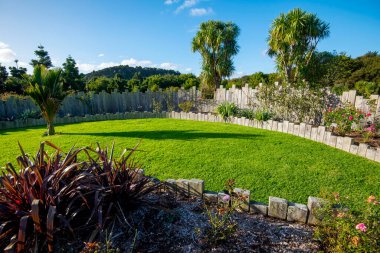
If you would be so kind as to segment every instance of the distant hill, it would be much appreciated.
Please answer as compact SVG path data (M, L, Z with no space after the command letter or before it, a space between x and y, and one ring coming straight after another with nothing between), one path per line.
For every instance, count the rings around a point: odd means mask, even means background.
M119 74L121 78L126 79L132 79L133 76L137 73L139 73L140 78L145 78L154 75L165 75L169 74L174 75L180 75L180 72L172 70L161 69L157 68L150 68L148 67L144 68L139 66L135 67L131 67L127 65L119 65L121 66L116 66L103 69L86 74L85 77L86 80L89 80L93 78L104 76L110 78L114 77L116 75L114 74Z

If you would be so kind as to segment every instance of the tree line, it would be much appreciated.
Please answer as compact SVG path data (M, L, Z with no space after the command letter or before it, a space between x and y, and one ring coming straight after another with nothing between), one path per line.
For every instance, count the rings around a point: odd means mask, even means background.
M127 91L139 91L144 92L148 90L155 91L162 89L174 89L182 87L188 89L194 86L199 86L199 80L194 74L182 74L177 71L154 68L132 67L125 65L111 67L97 71L94 71L86 75L79 72L76 62L72 56L68 56L62 65L60 79L63 85L63 91L67 92L88 91L99 92L103 90L110 92L116 90L120 92ZM9 67L9 74L5 66L0 65L0 93L13 93L21 95L26 95L29 84L28 81L27 69L18 65L18 60L15 60L15 66ZM33 52L37 58L31 60L30 65L34 68L41 65L49 69L54 68L49 54L42 45L39 45L37 50Z

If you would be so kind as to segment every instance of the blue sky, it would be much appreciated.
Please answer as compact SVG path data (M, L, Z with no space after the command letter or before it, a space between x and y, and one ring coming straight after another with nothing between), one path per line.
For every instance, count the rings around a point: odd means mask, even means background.
M335 0L323 0L297 1L275 0L260 1L251 0L85 0L0 0L0 63L7 66L14 65L13 61L17 58L22 66L27 66L38 44L42 44L49 53L55 66L60 67L68 55L72 55L82 72L87 72L105 67L122 64L147 66L174 69L184 73L189 72L199 74L201 65L200 55L191 52L191 41L195 34L200 23L211 19L234 22L240 27L241 33L238 39L241 51L234 59L236 71L235 76L262 71L266 73L275 71L274 61L265 54L267 47L266 40L271 22L280 14L297 7L316 14L323 20L330 23L330 36L319 44L318 50L345 52L354 57L361 55L369 51L380 51L380 0L345 1Z

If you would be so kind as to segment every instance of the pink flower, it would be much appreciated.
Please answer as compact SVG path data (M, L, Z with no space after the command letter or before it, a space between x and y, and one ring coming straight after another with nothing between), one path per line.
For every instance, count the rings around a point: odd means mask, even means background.
M228 202L230 200L230 196L228 195L226 195L222 198L223 202Z
M361 232L366 232L367 230L367 228L364 223L360 223L356 225L356 229L363 231Z
M366 117L370 117L372 114L371 113L367 113L366 116Z
M364 131L371 132L375 132L376 130L376 128L374 124L371 125L363 130L366 130Z
M353 116L351 114L348 119L351 121L353 120Z

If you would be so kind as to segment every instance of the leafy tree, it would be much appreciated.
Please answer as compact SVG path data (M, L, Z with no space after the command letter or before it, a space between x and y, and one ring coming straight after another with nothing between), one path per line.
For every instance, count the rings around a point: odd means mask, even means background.
M133 78L129 80L128 79L127 86L129 91L138 91L140 86L141 86L141 81L138 79Z
M128 81L122 78L120 74L115 74L114 78L113 76L112 82L113 82L115 87L117 87L118 91L121 92L126 91L124 90L128 89Z
M189 78L185 81L185 82L183 86L185 90L186 89L187 90L193 87L199 87L199 83L200 84L198 79L196 78L191 77Z
M90 81L87 85L87 89L91 91L98 92L104 91L111 92L118 88L116 84L113 81L113 79L105 77L100 77Z
M360 94L368 98L373 94L380 94L380 83L371 82L363 81L359 81L355 83L355 90L357 90L359 94Z
M354 70L349 78L348 78L347 82L351 84L356 83L360 81L364 81L378 83L376 84L380 85L380 55L376 52L368 52L366 54L355 59L357 62L357 66L359 67Z
M18 65L18 61L16 58L15 62L16 66L14 68L13 66L9 67L10 74L14 77L17 78L23 78L23 75L25 75L27 71L27 69L22 67L19 67Z
M43 116L47 123L47 135L55 135L55 130L53 124L54 119L66 94L63 90L63 84L61 81L61 69L55 69L49 70L43 65L36 65L32 76L28 77L29 86L26 92L35 102L41 110Z
M3 92L4 92L4 87L5 81L6 81L8 77L8 73L5 66L2 66L0 62L0 86L1 90L0 91Z
M34 51L34 53L37 57L37 59L32 59L30 63L30 65L32 65L34 67L38 65L43 65L47 68L49 68L53 67L50 57L48 53L44 48L42 45L39 45L37 50Z
M84 90L84 86L83 75L81 75L74 59L70 56L69 56L63 64L62 76L63 80L63 86L65 91L70 90L82 91Z
M268 42L269 48L268 53L271 57L275 57L277 67L284 81L288 83L294 83L305 78L301 75L304 68L308 66L315 50L320 40L329 36L329 25L321 20L314 14L309 13L297 8L286 14L282 14L274 20L270 28Z
M20 94L24 94L25 90L28 86L28 83L26 79L24 78L19 78L11 76L9 77L8 77L3 86L4 92L8 92Z
M216 88L220 86L223 79L229 76L233 73L234 69L232 57L238 53L239 49L237 42L237 37L239 34L239 30L238 26L230 22L225 23L220 21L214 21L210 20L201 24L198 32L192 41L192 51L201 53L202 59L202 71L201 75L202 85L202 90L211 94Z
M267 75L262 72L257 72L253 74L249 77L249 83L251 87L256 87L261 83L267 83L268 81L268 75Z

